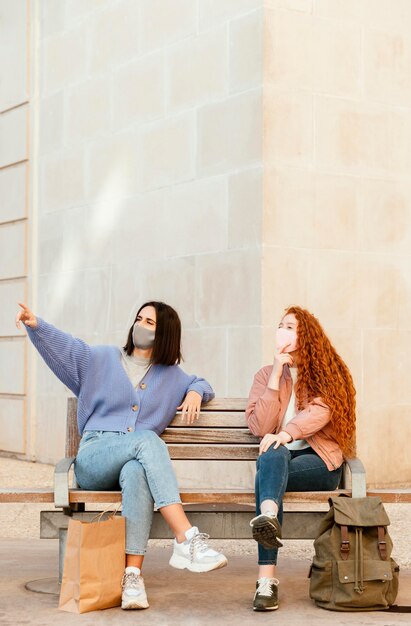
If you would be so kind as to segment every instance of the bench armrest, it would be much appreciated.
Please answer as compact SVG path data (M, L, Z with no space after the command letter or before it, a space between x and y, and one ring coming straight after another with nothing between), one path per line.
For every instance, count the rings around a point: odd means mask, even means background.
M365 469L362 462L359 458L353 458L351 459L346 459L346 465L349 469L351 473L351 481L352 497L357 498L366 497L366 478Z
M56 508L69 508L69 471L76 458L74 457L68 457L59 461L55 467L54 478L54 503Z

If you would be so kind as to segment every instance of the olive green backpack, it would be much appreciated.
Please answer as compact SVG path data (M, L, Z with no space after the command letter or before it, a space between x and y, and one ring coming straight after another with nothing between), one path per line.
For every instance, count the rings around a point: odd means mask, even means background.
M320 526L318 535L314 542L315 554L310 570L310 596L320 608L338 611L368 611L389 609L393 604L398 593L399 567L391 557L392 542L386 527L391 523L379 497L352 498L341 496L329 499L330 509L326 514Z

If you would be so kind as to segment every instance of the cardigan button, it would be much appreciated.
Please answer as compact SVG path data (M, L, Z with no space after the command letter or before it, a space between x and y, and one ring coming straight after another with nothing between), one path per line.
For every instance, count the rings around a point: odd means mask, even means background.
M129 432L133 432L134 430L134 428L132 427L128 427L127 430Z
M145 384L144 382L140 384L140 388L143 389L145 389L147 385L146 386L146 382Z
M132 405L132 407L131 407L134 412L138 410L139 406L138 408L138 405Z

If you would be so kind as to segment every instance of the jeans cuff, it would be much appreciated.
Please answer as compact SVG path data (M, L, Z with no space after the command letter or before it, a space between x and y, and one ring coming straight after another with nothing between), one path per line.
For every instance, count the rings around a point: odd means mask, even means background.
M277 565L277 560L272 560L272 559L270 560L263 560L265 561L260 560L258 561L258 565Z
M137 550L127 549L126 547L126 552L125 550L126 555L132 555L141 556L145 555L146 551L147 550L135 549Z
M156 508L159 509L164 507L167 506L175 504L182 504L181 499L177 499L177 500L166 501L158 503L156 501Z

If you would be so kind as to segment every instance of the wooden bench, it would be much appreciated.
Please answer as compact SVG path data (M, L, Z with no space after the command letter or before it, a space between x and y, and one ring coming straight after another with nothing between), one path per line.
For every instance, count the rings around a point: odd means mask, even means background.
M168 447L171 458L175 460L230 461L255 461L258 455L259 439L249 432L244 414L246 399L219 398L202 407L198 421L189 426L177 415L162 436ZM58 538L60 558L59 577L61 581L67 526L70 518L89 520L107 505L121 501L121 491L86 491L70 485L69 472L74 462L80 439L77 427L77 400L71 397L68 401L67 423L66 456L56 465L54 489L12 490L0 490L0 502L37 502L54 503L55 510L41 512L41 538ZM252 490L181 489L181 497L192 523L215 539L247 539L251 537L249 522L254 515L255 498ZM312 510L311 503L322 504L327 503L329 497L342 493L356 497L368 495L379 495L384 502L411 502L411 490L396 491L380 490L366 491L365 471L360 459L351 459L345 464L341 487L334 492L300 492L286 493L284 499L283 539L313 539L325 510ZM150 537L163 539L173 537L160 514L155 512ZM28 584L28 589L46 591L51 587L56 591L56 584L38 585ZM300 503L302 510L286 510L289 503ZM95 509L85 510L86 505Z

